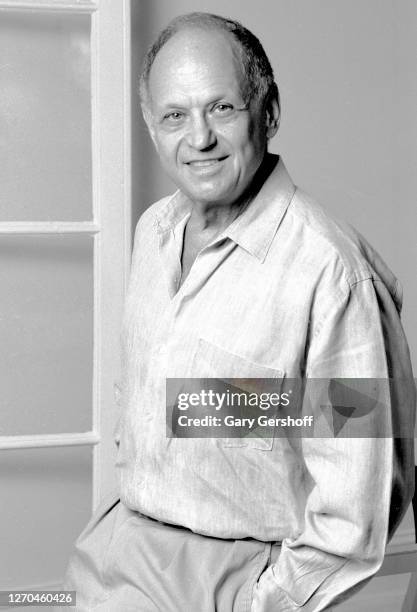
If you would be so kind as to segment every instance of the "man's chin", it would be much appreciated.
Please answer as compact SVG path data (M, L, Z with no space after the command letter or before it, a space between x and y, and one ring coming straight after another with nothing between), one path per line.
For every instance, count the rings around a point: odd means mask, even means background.
M225 205L223 206L231 205L239 198L239 194L234 194L232 190L220 189L218 187L212 188L208 186L202 185L200 187L191 189L186 192L184 191L188 197L193 203L207 206L208 205Z

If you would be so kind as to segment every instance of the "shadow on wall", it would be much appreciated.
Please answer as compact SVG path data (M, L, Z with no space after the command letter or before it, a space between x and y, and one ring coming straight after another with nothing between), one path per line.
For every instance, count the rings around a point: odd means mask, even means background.
M144 1L131 0L132 66L132 196L132 231L134 231L137 221L140 216L148 206L161 197L161 192L167 194L175 190L175 186L160 168L160 164L141 112L138 92L138 78L141 70L142 60L148 47L153 41L156 34L161 28L161 24L153 18L152 3Z

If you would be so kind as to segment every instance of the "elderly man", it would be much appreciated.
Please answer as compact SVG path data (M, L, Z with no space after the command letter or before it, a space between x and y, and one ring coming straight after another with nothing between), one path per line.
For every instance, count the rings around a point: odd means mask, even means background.
M278 91L269 62L258 39L238 23L214 15L194 13L173 20L147 53L140 86L144 116L162 163L179 190L150 207L138 222L123 332L122 408L117 465L120 476L120 494L100 507L78 541L65 586L77 590L77 610L161 612L276 612L328 610L379 570L388 537L402 516L412 493L412 441L394 439L393 430L377 430L378 419L371 420L367 437L309 437L180 438L166 436L166 379L211 377L240 379L396 379L384 389L380 412L386 425L405 418L412 429L414 400L408 351L399 319L400 299L396 280L371 248L352 230L345 230L293 184L281 159L267 152L268 142L278 131L280 112Z

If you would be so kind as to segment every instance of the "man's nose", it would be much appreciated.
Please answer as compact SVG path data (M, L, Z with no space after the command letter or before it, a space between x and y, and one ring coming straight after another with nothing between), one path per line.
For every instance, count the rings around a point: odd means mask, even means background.
M194 149L203 150L213 146L216 142L216 136L214 131L207 118L202 114L197 116L191 117L188 133L188 142Z

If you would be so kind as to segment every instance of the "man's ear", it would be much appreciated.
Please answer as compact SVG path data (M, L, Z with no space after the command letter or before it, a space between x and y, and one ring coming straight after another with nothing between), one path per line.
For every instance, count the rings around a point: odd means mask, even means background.
M276 84L274 83L269 92L268 95L265 106L266 122L266 134L268 139L273 138L276 134L278 130L280 122L280 101L279 92Z

